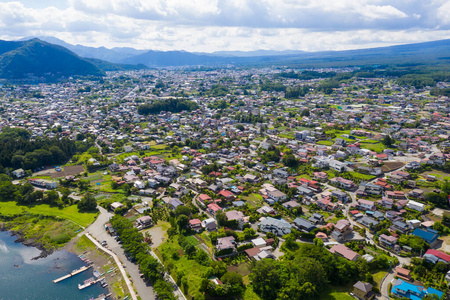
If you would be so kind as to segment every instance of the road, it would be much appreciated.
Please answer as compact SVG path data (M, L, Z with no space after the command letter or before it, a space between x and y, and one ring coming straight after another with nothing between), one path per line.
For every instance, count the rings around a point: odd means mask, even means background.
M126 258L123 250L116 240L107 233L103 225L108 222L113 215L101 207L98 207L100 213L96 221L85 230L90 233L90 235L97 239L99 241L106 241L109 247L109 250L116 254L122 263L127 269L127 273L131 276L131 280L133 283L138 293L142 300L155 300L156 298L153 288L143 280L140 276L140 272L138 267L136 264L132 263Z
M385 299L389 300L389 293L388 289L389 287L389 283L393 281L391 280L394 280L394 275L395 273L391 270L383 280L381 284L381 290L380 288L381 295L382 296L377 299Z
M99 242L88 233L85 235L100 249L109 255L112 256L116 263L122 275L129 290L132 299L134 300L138 300L137 296L134 290L131 282L129 279L125 270L116 254L115 254L101 245Z

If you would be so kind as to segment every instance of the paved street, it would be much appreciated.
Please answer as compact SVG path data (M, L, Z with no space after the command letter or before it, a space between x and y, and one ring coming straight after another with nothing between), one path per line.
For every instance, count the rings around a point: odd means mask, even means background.
M152 287L146 283L144 281L140 276L140 272L138 266L135 264L130 262L125 256L123 250L116 240L108 234L105 230L104 225L109 219L113 214L100 207L98 207L101 212L97 219L92 225L88 227L86 231L88 232L99 241L106 241L110 250L117 255L125 267L127 272L131 276L131 280L135 287L137 292L142 300L152 300L156 299L154 292Z

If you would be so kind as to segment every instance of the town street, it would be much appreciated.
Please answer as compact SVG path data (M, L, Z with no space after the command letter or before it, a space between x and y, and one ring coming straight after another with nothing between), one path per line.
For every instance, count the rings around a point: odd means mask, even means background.
M101 207L98 207L100 213L96 221L85 230L90 233L90 235L94 237L99 241L106 241L109 249L110 250L117 255L129 274L138 294L142 300L152 300L156 299L155 294L152 287L148 284L140 277L140 273L138 265L132 263L126 258L123 250L118 242L112 237L108 234L103 225L114 215Z

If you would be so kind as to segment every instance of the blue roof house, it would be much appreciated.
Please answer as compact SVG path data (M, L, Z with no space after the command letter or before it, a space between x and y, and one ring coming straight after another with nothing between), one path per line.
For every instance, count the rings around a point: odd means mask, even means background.
M419 300L423 299L427 295L436 295L440 299L444 292L431 288L426 289L424 286L416 285L404 281L398 278L393 285L391 292L397 296L407 298L413 300Z
M431 244L435 242L439 237L438 233L436 231L432 230L423 230L418 228L414 230L412 234L420 237L426 242L429 244Z

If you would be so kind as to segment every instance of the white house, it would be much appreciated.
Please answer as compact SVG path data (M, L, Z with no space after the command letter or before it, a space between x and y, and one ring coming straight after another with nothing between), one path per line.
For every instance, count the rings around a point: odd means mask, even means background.
M135 187L139 189L144 189L146 185L145 186L145 182L138 180L134 182L134 187Z
M420 203L416 201L410 200L409 200L407 204L407 207L414 210L421 212L423 212L425 209L425 204Z
M346 164L342 162L335 160L330 160L329 163L329 167L339 172L342 172L346 170Z
M17 178L20 178L25 176L25 172L24 170L20 168L21 169L19 169L12 171L13 176Z
M267 195L276 202L279 202L286 199L287 197L287 195L280 191L276 189L277 190L273 190L267 191Z

